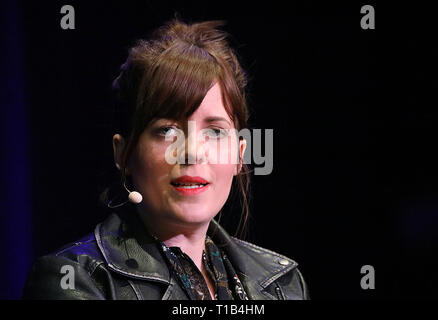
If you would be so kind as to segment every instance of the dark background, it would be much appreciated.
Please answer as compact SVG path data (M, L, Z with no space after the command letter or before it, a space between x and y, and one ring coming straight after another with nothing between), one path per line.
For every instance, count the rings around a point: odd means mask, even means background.
M376 4L368 1L343 4L306 1L284 3L260 2L242 2L92 1L40 2L2 0L2 94L1 98L2 140L2 172L0 298L19 299L26 275L34 259L90 232L108 214L98 204L99 194L115 175L111 142L111 83L134 42L178 13L187 21L223 19L229 22L225 28L232 36L231 41L250 77L249 92L252 128L274 128L274 169L271 175L253 177L252 215L248 240L290 257L298 262L314 299L361 299L436 298L437 276L438 177L436 147L438 113L435 100L436 74L432 72L432 62L437 56L433 43L436 39L433 11L417 2L404 5ZM361 30L360 7L372 3L376 11L376 30ZM362 265L373 265L376 272L376 290L361 290L360 271ZM60 9L65 3L75 7L76 30L62 30ZM232 219L225 218L229 231L233 232Z

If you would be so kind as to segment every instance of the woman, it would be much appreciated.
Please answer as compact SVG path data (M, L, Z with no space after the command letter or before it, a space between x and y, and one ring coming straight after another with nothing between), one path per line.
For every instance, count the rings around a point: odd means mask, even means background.
M219 30L221 22L214 21L190 24L173 20L157 30L148 40L140 41L132 50L113 86L117 94L119 127L113 139L115 165L120 171L125 200L120 201L106 194L107 204L112 212L106 220L97 226L94 233L54 253L38 259L31 271L24 292L24 298L49 299L190 299L195 300L308 299L306 285L294 261L276 253L232 237L213 219L220 212L228 198L233 183L238 187L243 198L244 222L247 216L248 167L242 161L247 141L238 137L237 132L247 126L248 112L245 97L246 77L232 49L228 46L225 33Z

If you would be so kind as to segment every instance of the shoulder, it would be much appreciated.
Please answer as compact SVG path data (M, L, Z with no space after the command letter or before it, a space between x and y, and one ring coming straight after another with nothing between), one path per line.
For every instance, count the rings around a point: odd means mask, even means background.
M101 293L98 289L92 276L98 266L105 262L100 252L93 234L85 236L35 260L28 275L26 283L23 292L23 299L99 299L103 298ZM70 278L74 284L73 287L68 283Z
M263 264L269 264L269 265L273 264L286 266L297 267L299 263L283 255L268 249L259 246L249 242L233 237L230 238L243 250L250 255Z
M75 241L69 243L45 256L45 257L49 257L62 259L71 261L79 264L86 268L91 272L97 265L105 261L103 256L97 244L94 232L87 235Z
M234 237L231 237L232 241L243 251L252 258L253 262L259 265L267 273L263 273L265 278L261 278L260 285L265 288L265 292L270 292L272 296L276 296L280 299L300 299L310 299L307 285L302 274L298 268L298 263L294 260L288 257L273 251ZM251 267L251 269L256 269L255 267Z

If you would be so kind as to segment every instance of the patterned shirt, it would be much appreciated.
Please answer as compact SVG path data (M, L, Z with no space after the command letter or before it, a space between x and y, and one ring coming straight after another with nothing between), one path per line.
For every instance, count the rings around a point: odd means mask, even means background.
M215 299L220 300L248 300L248 298L238 276L224 252L217 247L211 239L207 235L205 243L206 250L203 251L203 264L214 283L215 289ZM189 256L182 251L179 247L168 247L162 242L159 239L155 238L165 256L170 268L191 300L211 300L211 296L206 282L201 272Z

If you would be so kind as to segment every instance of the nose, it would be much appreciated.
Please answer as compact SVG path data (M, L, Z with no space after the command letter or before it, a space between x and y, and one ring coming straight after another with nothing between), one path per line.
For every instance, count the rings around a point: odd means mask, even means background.
M205 160L203 152L202 153L203 147L203 142L199 139L195 121L188 121L188 127L187 134L185 140L185 164L188 165L196 164Z
M189 129L185 141L185 164L196 164L197 160L197 140L196 135L197 137L196 131L192 130Z

